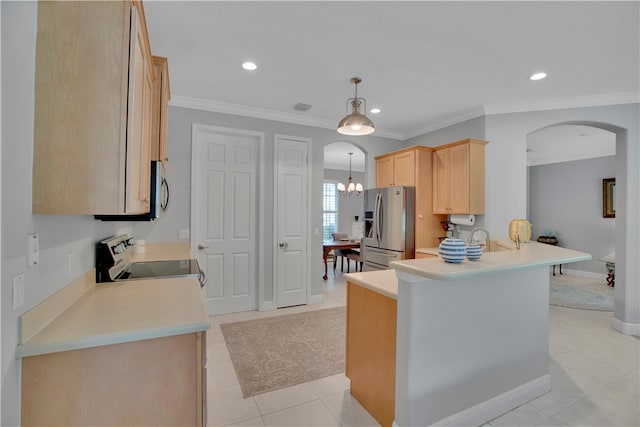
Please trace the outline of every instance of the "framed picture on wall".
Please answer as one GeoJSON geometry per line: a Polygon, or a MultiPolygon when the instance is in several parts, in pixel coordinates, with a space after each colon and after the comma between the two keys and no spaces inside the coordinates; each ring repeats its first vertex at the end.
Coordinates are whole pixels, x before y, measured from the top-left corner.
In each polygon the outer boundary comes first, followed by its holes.
{"type": "Polygon", "coordinates": [[[603,218],[615,218],[615,178],[608,178],[603,180],[603,218]]]}

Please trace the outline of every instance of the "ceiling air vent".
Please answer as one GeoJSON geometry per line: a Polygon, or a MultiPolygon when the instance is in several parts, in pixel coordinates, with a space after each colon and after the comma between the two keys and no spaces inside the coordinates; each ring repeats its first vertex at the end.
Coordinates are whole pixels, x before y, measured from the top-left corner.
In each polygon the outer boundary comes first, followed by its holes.
{"type": "Polygon", "coordinates": [[[305,112],[309,110],[312,106],[307,104],[301,103],[299,103],[294,106],[294,109],[297,111],[305,112]]]}

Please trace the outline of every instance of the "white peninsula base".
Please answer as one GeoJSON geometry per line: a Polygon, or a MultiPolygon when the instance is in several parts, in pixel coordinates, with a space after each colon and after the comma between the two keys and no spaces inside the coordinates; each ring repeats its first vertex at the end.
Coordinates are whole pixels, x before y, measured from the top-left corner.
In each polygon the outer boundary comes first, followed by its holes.
{"type": "Polygon", "coordinates": [[[403,426],[422,425],[481,425],[549,391],[551,387],[548,364],[548,284],[548,267],[531,270],[506,273],[451,282],[427,279],[398,272],[398,318],[395,425],[403,426]]]}
{"type": "Polygon", "coordinates": [[[438,425],[479,426],[549,391],[551,387],[548,363],[549,331],[549,264],[590,259],[590,254],[559,248],[550,251],[538,243],[530,243],[521,250],[486,254],[477,262],[465,261],[461,264],[448,264],[437,258],[399,261],[391,263],[397,274],[397,314],[395,426],[438,425]]]}

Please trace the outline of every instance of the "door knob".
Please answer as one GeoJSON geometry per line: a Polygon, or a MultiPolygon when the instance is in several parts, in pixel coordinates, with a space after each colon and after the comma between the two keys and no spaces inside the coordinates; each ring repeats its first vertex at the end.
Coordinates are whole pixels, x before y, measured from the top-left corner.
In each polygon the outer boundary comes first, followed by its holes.
{"type": "Polygon", "coordinates": [[[210,247],[208,246],[198,245],[198,249],[201,250],[208,248],[210,247]]]}
{"type": "Polygon", "coordinates": [[[279,245],[280,248],[286,248],[288,247],[288,243],[284,242],[280,242],[279,245]]]}

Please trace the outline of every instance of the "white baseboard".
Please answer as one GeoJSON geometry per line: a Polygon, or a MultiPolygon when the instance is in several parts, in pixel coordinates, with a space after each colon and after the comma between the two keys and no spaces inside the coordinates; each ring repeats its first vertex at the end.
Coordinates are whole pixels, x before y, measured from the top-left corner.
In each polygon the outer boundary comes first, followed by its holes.
{"type": "MultiPolygon", "coordinates": [[[[482,403],[450,416],[433,424],[435,426],[480,426],[546,393],[551,390],[551,376],[547,374],[513,389],[482,403]]],[[[399,427],[394,421],[393,425],[399,427]]]]}
{"type": "Polygon", "coordinates": [[[276,308],[274,301],[264,301],[265,302],[262,302],[260,308],[259,306],[259,311],[266,311],[275,310],[276,308]]]}
{"type": "Polygon", "coordinates": [[[309,296],[308,300],[308,304],[310,305],[317,304],[321,304],[324,302],[324,298],[322,294],[320,295],[313,295],[309,296]]]}
{"type": "Polygon", "coordinates": [[[640,324],[625,323],[618,319],[614,317],[612,320],[612,328],[617,331],[625,335],[640,336],[640,324]]]}

